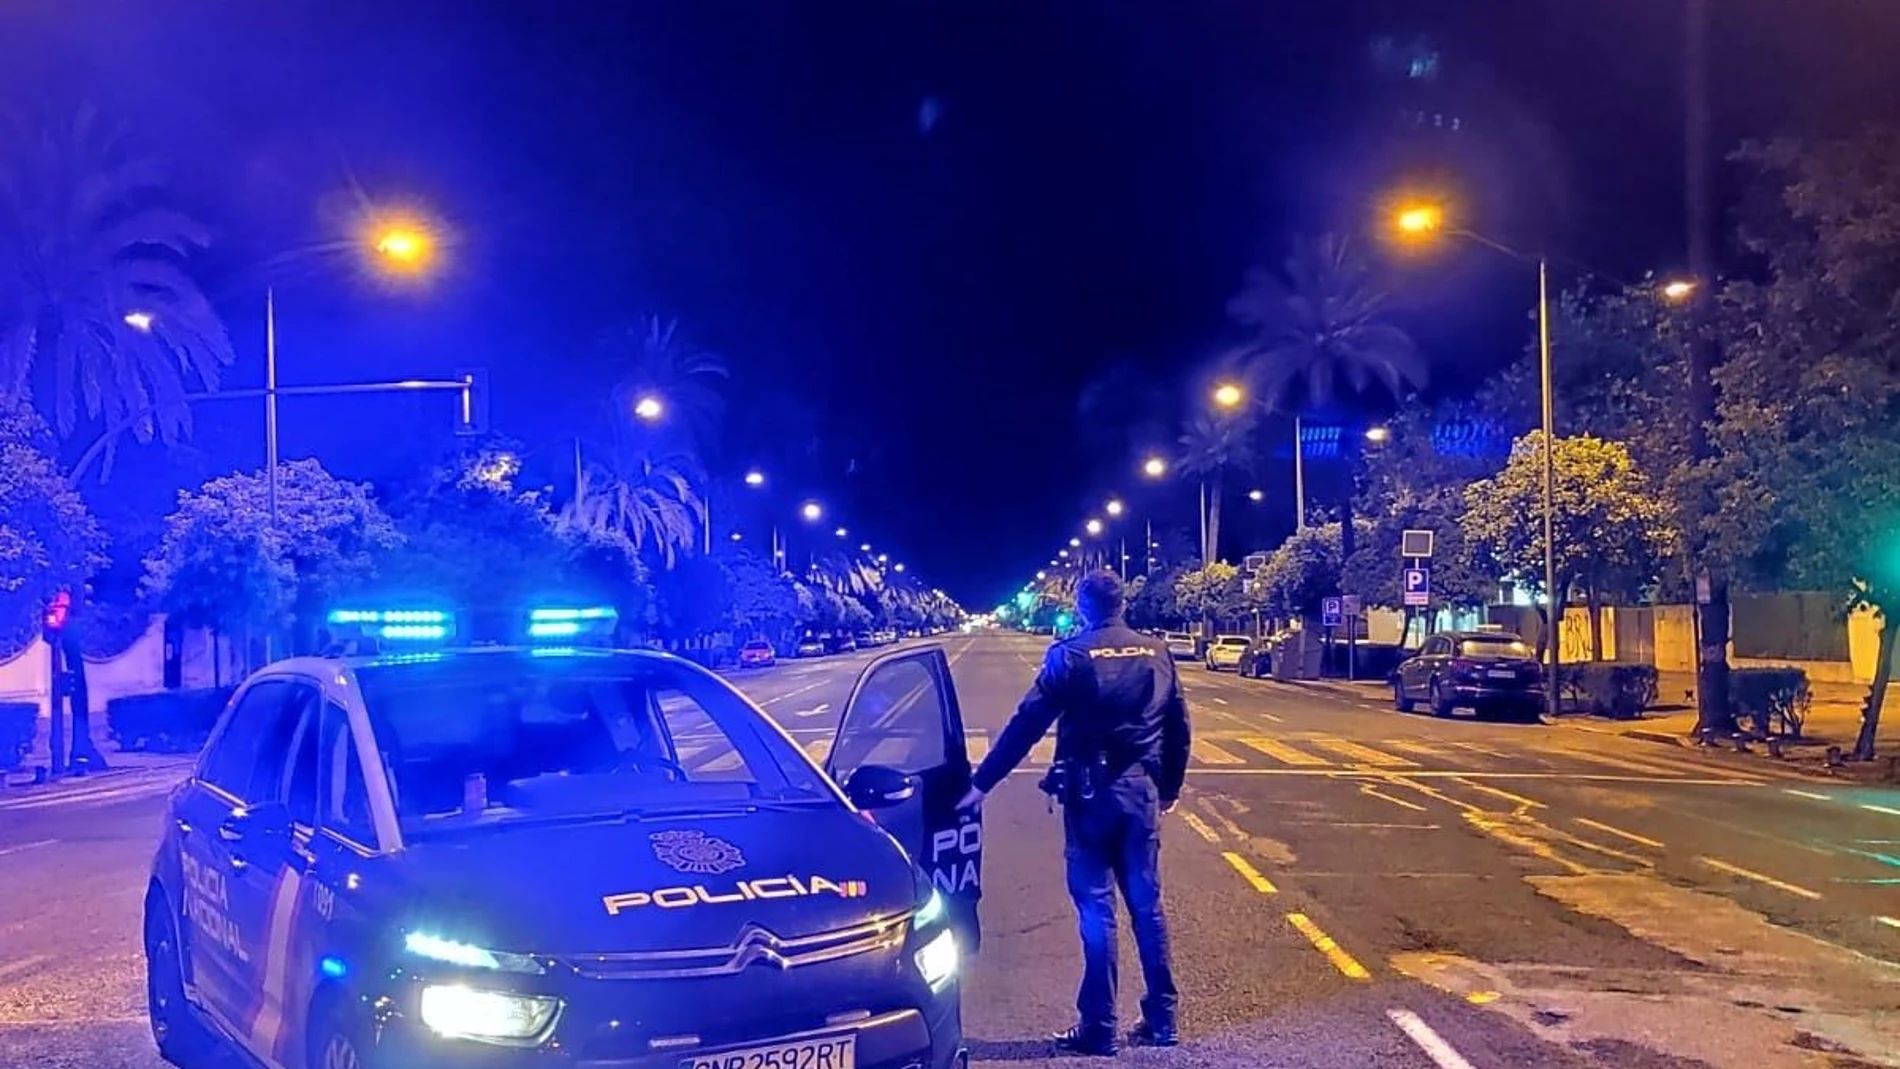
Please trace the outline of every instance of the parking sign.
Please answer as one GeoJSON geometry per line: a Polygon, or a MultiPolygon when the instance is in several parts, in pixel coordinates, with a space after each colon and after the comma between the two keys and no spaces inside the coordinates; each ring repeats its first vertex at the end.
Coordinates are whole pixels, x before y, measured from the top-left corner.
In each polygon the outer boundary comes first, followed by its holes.
{"type": "Polygon", "coordinates": [[[1334,596],[1324,598],[1322,604],[1322,624],[1326,627],[1337,627],[1341,625],[1343,616],[1342,598],[1334,596]]]}
{"type": "Polygon", "coordinates": [[[1429,568],[1405,568],[1403,574],[1403,587],[1404,605],[1408,607],[1421,607],[1429,605],[1430,593],[1429,568]]]}

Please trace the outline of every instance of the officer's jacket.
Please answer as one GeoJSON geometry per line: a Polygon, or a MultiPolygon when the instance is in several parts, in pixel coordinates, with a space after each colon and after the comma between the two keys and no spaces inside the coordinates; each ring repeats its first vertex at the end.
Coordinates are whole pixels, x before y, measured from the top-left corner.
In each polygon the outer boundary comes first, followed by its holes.
{"type": "Polygon", "coordinates": [[[1087,764],[1102,760],[1117,771],[1140,763],[1154,779],[1164,803],[1177,799],[1185,777],[1190,745],[1189,722],[1173,658],[1161,641],[1130,629],[1120,618],[1092,626],[1050,648],[1035,681],[973,777],[975,787],[988,792],[1015,768],[1053,725],[1057,729],[1056,760],[1087,764]]]}

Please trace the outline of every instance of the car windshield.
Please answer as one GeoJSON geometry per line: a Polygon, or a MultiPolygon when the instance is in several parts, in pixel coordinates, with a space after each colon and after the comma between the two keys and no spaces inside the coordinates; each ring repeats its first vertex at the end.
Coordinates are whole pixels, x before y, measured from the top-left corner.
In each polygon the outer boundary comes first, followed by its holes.
{"type": "Polygon", "coordinates": [[[765,651],[771,648],[769,643],[762,640],[756,640],[748,642],[744,648],[749,651],[765,651]]]}
{"type": "Polygon", "coordinates": [[[1216,640],[1216,644],[1225,647],[1244,647],[1249,644],[1249,639],[1244,636],[1222,636],[1216,640]]]}
{"type": "Polygon", "coordinates": [[[833,799],[817,771],[747,703],[723,683],[683,663],[653,656],[527,655],[495,654],[360,669],[359,680],[405,833],[422,834],[501,822],[638,814],[644,810],[723,810],[767,803],[818,803],[833,799]]]}
{"type": "Polygon", "coordinates": [[[1493,638],[1466,638],[1460,643],[1459,652],[1461,656],[1487,658],[1528,658],[1532,656],[1531,648],[1522,640],[1514,637],[1500,637],[1493,638]]]}
{"type": "Polygon", "coordinates": [[[1191,636],[1185,633],[1166,633],[1165,636],[1166,641],[1175,642],[1185,642],[1191,640],[1191,636]]]}

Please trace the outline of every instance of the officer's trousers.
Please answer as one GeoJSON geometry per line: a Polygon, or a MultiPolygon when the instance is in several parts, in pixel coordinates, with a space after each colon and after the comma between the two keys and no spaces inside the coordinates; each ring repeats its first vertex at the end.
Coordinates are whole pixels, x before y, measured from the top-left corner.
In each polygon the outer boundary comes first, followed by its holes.
{"type": "Polygon", "coordinates": [[[1153,1026],[1173,1026],[1177,1001],[1159,871],[1159,797],[1154,780],[1138,765],[1090,798],[1071,797],[1065,806],[1067,886],[1077,909],[1085,968],[1076,1003],[1083,1026],[1115,1028],[1118,955],[1115,893],[1117,886],[1129,910],[1146,989],[1141,1005],[1144,1018],[1153,1026]]]}

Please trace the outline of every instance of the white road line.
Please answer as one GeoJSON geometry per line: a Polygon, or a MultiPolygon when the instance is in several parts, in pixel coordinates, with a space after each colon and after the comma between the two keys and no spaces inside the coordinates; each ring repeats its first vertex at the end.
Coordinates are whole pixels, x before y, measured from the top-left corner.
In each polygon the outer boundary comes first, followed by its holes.
{"type": "Polygon", "coordinates": [[[1225,706],[1231,704],[1227,699],[1216,696],[1209,699],[1214,703],[1225,706]]]}
{"type": "Polygon", "coordinates": [[[821,681],[804,686],[774,697],[765,699],[760,702],[761,705],[768,705],[791,698],[810,691],[824,685],[826,681],[821,681]]]}
{"type": "Polygon", "coordinates": [[[1265,712],[1260,712],[1259,715],[1275,723],[1284,723],[1284,719],[1277,715],[1265,712]]]}
{"type": "Polygon", "coordinates": [[[1784,789],[1784,793],[1814,800],[1825,801],[1832,801],[1831,796],[1817,792],[1795,789],[1784,789]]]}
{"type": "Polygon", "coordinates": [[[1873,804],[1862,803],[1859,808],[1870,811],[1893,816],[1900,816],[1900,809],[1873,804]]]}
{"type": "Polygon", "coordinates": [[[1415,1013],[1402,1009],[1391,1009],[1386,1015],[1441,1069],[1473,1069],[1471,1064],[1415,1013]]]}
{"type": "Polygon", "coordinates": [[[1900,920],[1894,917],[1882,915],[1875,918],[1878,923],[1893,928],[1900,929],[1900,920]]]}
{"type": "Polygon", "coordinates": [[[5,856],[26,851],[34,848],[53,844],[59,840],[47,839],[26,843],[0,849],[0,856],[5,856]]]}
{"type": "Polygon", "coordinates": [[[1714,869],[1757,882],[1769,887],[1794,895],[1812,900],[1817,900],[1823,897],[1819,892],[1785,882],[1764,874],[1712,858],[1704,856],[1697,859],[1701,863],[1714,869]]]}
{"type": "Polygon", "coordinates": [[[829,703],[821,703],[814,707],[809,709],[795,711],[793,715],[798,717],[805,718],[820,715],[826,712],[831,708],[829,703]]]}
{"type": "Polygon", "coordinates": [[[1664,849],[1664,844],[1659,841],[1603,823],[1584,817],[1574,817],[1576,823],[1643,845],[1658,849],[1664,849]]]}

